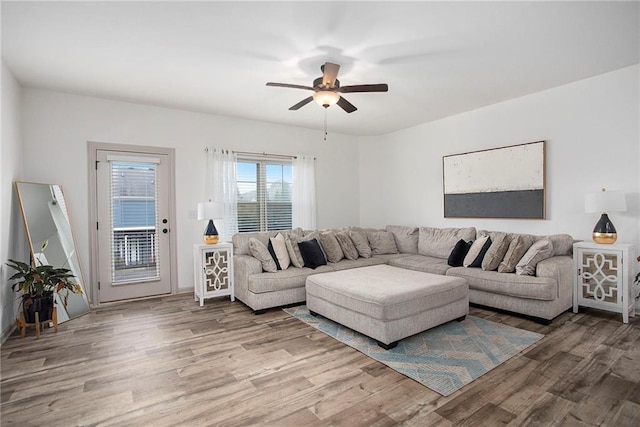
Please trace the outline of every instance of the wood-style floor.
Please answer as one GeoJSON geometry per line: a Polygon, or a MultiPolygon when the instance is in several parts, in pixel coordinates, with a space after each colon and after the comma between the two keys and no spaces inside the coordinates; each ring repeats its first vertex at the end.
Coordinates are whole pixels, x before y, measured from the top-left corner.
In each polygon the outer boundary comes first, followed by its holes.
{"type": "Polygon", "coordinates": [[[547,335],[536,345],[446,398],[318,331],[276,308],[257,317],[243,304],[225,299],[208,300],[202,309],[189,294],[103,306],[82,317],[60,325],[58,334],[46,329],[40,340],[35,340],[32,328],[24,340],[14,333],[1,347],[1,398],[0,417],[2,425],[39,426],[106,425],[119,426],[232,426],[241,425],[316,426],[332,425],[361,426],[413,425],[417,426],[512,425],[583,425],[638,426],[640,422],[640,316],[623,325],[620,315],[587,310],[577,314],[565,313],[547,327],[525,319],[472,307],[470,314],[547,335]]]}

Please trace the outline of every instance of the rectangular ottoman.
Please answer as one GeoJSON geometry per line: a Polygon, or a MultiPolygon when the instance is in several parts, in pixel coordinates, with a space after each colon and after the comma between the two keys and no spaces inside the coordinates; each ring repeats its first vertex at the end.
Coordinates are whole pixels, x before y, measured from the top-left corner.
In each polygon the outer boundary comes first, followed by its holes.
{"type": "Polygon", "coordinates": [[[399,340],[455,319],[463,320],[469,310],[468,287],[465,279],[438,275],[384,265],[373,266],[311,275],[306,280],[306,305],[313,314],[320,314],[325,317],[375,339],[382,348],[389,349],[395,347],[399,340]]]}

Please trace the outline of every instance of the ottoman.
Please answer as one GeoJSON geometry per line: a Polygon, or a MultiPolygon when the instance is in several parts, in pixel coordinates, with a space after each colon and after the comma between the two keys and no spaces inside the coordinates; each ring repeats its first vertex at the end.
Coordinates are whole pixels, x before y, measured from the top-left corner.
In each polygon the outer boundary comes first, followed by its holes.
{"type": "Polygon", "coordinates": [[[468,288],[466,280],[456,277],[449,277],[384,265],[373,266],[311,275],[306,280],[306,304],[312,314],[319,314],[376,340],[381,347],[388,349],[395,347],[399,340],[452,320],[463,320],[469,311],[468,288]]]}

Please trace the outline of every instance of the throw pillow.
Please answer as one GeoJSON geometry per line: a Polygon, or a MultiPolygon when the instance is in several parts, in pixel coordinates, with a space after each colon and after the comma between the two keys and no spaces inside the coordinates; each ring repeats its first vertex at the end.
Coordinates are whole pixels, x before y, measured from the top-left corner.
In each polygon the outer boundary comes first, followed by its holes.
{"type": "Polygon", "coordinates": [[[372,253],[377,255],[384,254],[398,254],[398,249],[396,245],[395,239],[392,233],[387,231],[376,231],[374,232],[368,232],[367,236],[372,253]]]}
{"type": "Polygon", "coordinates": [[[553,256],[566,255],[571,255],[572,253],[574,240],[572,236],[568,234],[557,234],[553,235],[550,235],[545,238],[550,240],[553,247],[553,256]]]}
{"type": "Polygon", "coordinates": [[[532,276],[535,275],[536,265],[542,260],[550,258],[553,254],[553,245],[549,239],[541,239],[532,244],[532,245],[521,259],[516,266],[516,274],[521,275],[528,275],[532,276]]]}
{"type": "Polygon", "coordinates": [[[463,266],[469,268],[480,268],[482,264],[482,261],[492,242],[489,236],[485,236],[477,239],[471,246],[468,253],[465,257],[463,262],[463,266]]]}
{"type": "Polygon", "coordinates": [[[314,269],[322,265],[326,265],[327,263],[326,259],[323,252],[317,239],[313,239],[300,242],[298,244],[300,251],[304,260],[304,266],[309,268],[314,269]]]}
{"type": "Polygon", "coordinates": [[[491,238],[492,243],[483,260],[482,261],[482,269],[486,271],[492,271],[497,270],[507,251],[511,240],[507,233],[495,232],[491,238]]]}
{"type": "Polygon", "coordinates": [[[529,235],[514,235],[510,243],[504,258],[501,262],[498,268],[498,272],[503,273],[511,273],[515,272],[516,265],[533,243],[533,237],[529,235]]]}
{"type": "Polygon", "coordinates": [[[346,259],[353,260],[357,259],[360,256],[353,242],[349,236],[347,232],[339,232],[334,234],[339,244],[346,259]]]}
{"type": "Polygon", "coordinates": [[[269,240],[267,247],[268,251],[276,265],[277,270],[282,270],[274,250],[272,242],[269,240]]]}
{"type": "Polygon", "coordinates": [[[276,264],[274,260],[266,246],[256,238],[249,238],[249,250],[253,257],[257,259],[261,262],[263,271],[268,272],[276,272],[277,268],[276,264]]]}
{"type": "Polygon", "coordinates": [[[443,228],[419,227],[418,254],[444,259],[448,258],[453,248],[460,239],[467,241],[471,241],[476,239],[476,230],[474,227],[464,228],[443,228]]]}
{"type": "Polygon", "coordinates": [[[339,243],[334,233],[332,232],[324,232],[319,234],[319,241],[328,262],[336,263],[343,259],[344,255],[339,243]]]}
{"type": "Polygon", "coordinates": [[[462,266],[465,257],[471,248],[472,242],[468,242],[462,239],[461,239],[455,244],[454,248],[448,258],[448,265],[454,267],[458,267],[462,266]]]}
{"type": "Polygon", "coordinates": [[[288,253],[290,258],[291,264],[298,268],[304,267],[304,261],[301,254],[298,244],[298,239],[294,236],[289,236],[285,237],[285,241],[288,253]]]}
{"type": "Polygon", "coordinates": [[[282,233],[278,233],[274,238],[270,238],[270,242],[273,248],[275,255],[274,259],[280,267],[283,270],[287,269],[291,263],[290,256],[289,256],[284,235],[282,233]]]}
{"type": "Polygon", "coordinates": [[[391,232],[394,236],[396,245],[399,252],[403,253],[418,254],[418,227],[399,226],[391,225],[386,227],[386,231],[391,232]]]}
{"type": "Polygon", "coordinates": [[[349,235],[353,242],[360,256],[364,258],[369,258],[373,255],[370,247],[366,240],[362,234],[356,231],[350,230],[349,235]]]}

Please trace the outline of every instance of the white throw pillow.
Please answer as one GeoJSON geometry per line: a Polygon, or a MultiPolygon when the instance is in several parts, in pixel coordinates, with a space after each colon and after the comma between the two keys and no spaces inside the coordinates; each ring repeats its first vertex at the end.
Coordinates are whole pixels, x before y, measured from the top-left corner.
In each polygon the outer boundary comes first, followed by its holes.
{"type": "Polygon", "coordinates": [[[284,270],[288,268],[291,263],[290,257],[287,248],[285,238],[282,233],[278,233],[275,237],[270,238],[271,243],[275,254],[281,269],[284,270]]]}
{"type": "MultiPolygon", "coordinates": [[[[475,262],[479,255],[480,256],[482,251],[485,244],[489,240],[489,236],[484,236],[476,239],[473,243],[467,254],[464,259],[463,264],[464,267],[468,267],[474,264],[474,260],[475,262]]],[[[484,256],[484,254],[481,255],[484,256]]]]}

